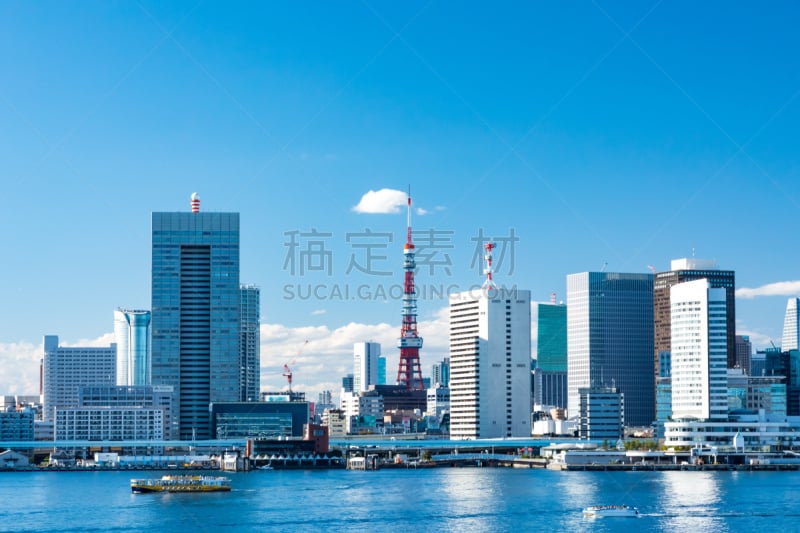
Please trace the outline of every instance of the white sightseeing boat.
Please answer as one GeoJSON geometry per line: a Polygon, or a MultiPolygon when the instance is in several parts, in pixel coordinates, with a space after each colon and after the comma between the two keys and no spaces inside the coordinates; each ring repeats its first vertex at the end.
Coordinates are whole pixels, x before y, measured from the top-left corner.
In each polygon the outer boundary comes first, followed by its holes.
{"type": "Polygon", "coordinates": [[[639,513],[637,508],[628,506],[622,506],[606,505],[604,506],[594,506],[586,507],[583,511],[583,515],[590,517],[637,517],[639,513]]]}

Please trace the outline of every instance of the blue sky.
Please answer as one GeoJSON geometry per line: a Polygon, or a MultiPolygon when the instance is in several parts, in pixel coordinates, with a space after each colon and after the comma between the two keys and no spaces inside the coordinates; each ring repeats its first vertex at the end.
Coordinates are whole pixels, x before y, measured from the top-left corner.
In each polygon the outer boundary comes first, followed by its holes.
{"type": "MultiPolygon", "coordinates": [[[[796,231],[800,199],[800,165],[796,125],[800,116],[799,9],[792,3],[597,2],[468,4],[438,2],[266,3],[4,2],[0,5],[0,250],[0,359],[25,368],[0,380],[0,391],[30,384],[42,334],[58,334],[67,342],[107,342],[115,306],[150,308],[150,212],[188,210],[188,195],[197,190],[206,210],[241,212],[241,279],[262,287],[265,383],[280,386],[279,367],[313,337],[302,355],[310,390],[347,367],[347,344],[363,335],[385,340],[384,351],[392,355],[400,321],[400,301],[371,297],[400,280],[405,214],[362,214],[353,209],[368,191],[413,189],[414,203],[428,213],[414,216],[414,227],[445,235],[451,272],[421,270],[418,283],[462,288],[481,281],[477,269],[470,268],[476,235],[517,236],[514,263],[498,269],[497,280],[531,290],[535,299],[564,298],[566,273],[592,270],[647,272],[648,264],[667,271],[670,259],[697,254],[736,272],[739,289],[799,280],[796,231]],[[311,232],[330,233],[331,273],[315,271],[299,277],[285,267],[289,232],[311,232]],[[372,251],[386,258],[374,265],[391,276],[361,275],[347,269],[359,238],[365,230],[393,233],[393,241],[372,251]],[[367,285],[370,299],[288,298],[298,284],[330,287],[367,285]]],[[[780,338],[786,298],[800,292],[799,282],[737,298],[737,328],[752,335],[758,347],[780,338]]],[[[429,332],[423,368],[444,355],[447,331],[429,332]]],[[[422,299],[419,319],[441,327],[443,299],[422,299]]]]}

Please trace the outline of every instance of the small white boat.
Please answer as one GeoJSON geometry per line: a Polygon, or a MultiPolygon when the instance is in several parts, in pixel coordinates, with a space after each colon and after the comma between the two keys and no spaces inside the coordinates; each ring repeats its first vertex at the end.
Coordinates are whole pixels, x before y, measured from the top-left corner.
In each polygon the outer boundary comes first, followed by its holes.
{"type": "Polygon", "coordinates": [[[639,516],[638,508],[627,506],[621,506],[607,505],[605,506],[593,506],[587,507],[583,510],[583,514],[588,517],[635,517],[639,516]]]}

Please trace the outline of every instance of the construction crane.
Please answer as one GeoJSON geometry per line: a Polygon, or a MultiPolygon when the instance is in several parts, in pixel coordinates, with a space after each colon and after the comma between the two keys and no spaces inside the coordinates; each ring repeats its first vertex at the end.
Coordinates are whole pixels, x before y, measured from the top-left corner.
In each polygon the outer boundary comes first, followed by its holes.
{"type": "Polygon", "coordinates": [[[293,392],[292,391],[292,380],[293,374],[288,364],[294,365],[298,357],[300,357],[309,341],[305,340],[303,344],[296,354],[294,359],[289,363],[283,365],[284,369],[282,376],[287,378],[289,393],[293,392]]]}
{"type": "Polygon", "coordinates": [[[284,372],[282,376],[286,377],[288,382],[288,388],[290,394],[292,391],[292,377],[293,375],[290,368],[289,368],[288,364],[284,364],[284,372]]]}

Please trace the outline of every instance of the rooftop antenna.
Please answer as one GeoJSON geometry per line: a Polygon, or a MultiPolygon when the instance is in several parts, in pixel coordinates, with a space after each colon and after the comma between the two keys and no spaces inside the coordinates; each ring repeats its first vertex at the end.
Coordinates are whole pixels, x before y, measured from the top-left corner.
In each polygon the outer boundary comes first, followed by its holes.
{"type": "Polygon", "coordinates": [[[193,213],[199,213],[200,211],[200,198],[197,192],[193,192],[190,197],[191,211],[193,213]]]}

